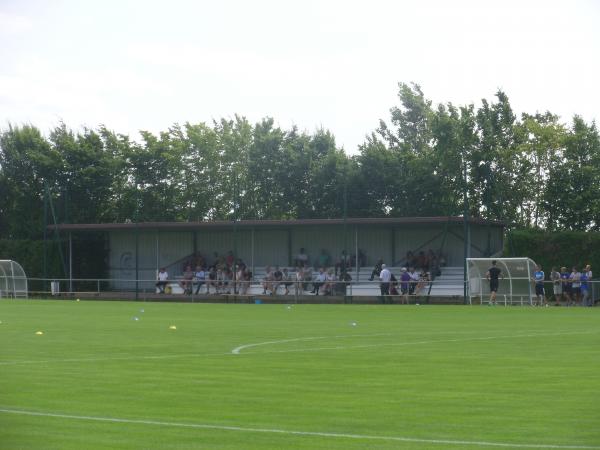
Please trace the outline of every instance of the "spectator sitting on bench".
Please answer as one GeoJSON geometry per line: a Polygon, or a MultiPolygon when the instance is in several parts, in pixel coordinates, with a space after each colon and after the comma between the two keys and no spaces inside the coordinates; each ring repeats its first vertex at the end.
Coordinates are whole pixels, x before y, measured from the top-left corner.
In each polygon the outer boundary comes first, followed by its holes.
{"type": "Polygon", "coordinates": [[[418,271],[417,273],[414,267],[410,267],[409,270],[410,281],[409,284],[409,295],[413,295],[414,294],[420,277],[418,271]]]}
{"type": "Polygon", "coordinates": [[[395,295],[395,296],[399,295],[398,288],[398,281],[394,274],[392,272],[391,274],[390,283],[389,294],[391,295],[395,295]]]}
{"type": "Polygon", "coordinates": [[[304,282],[303,288],[305,291],[308,290],[308,285],[312,282],[313,276],[313,268],[311,267],[305,267],[304,270],[304,276],[305,284],[304,282]]]}
{"type": "Polygon", "coordinates": [[[271,291],[272,289],[273,278],[273,274],[272,270],[270,266],[266,266],[265,271],[265,276],[263,280],[263,295],[267,295],[267,291],[271,291]]]}
{"type": "Polygon", "coordinates": [[[326,274],[325,279],[325,283],[323,287],[324,296],[325,295],[333,295],[335,287],[336,282],[335,284],[336,278],[333,269],[329,269],[326,274]]]}
{"type": "MultiPolygon", "coordinates": [[[[195,294],[198,295],[201,287],[205,284],[206,274],[203,267],[197,265],[196,270],[194,276],[193,285],[197,285],[196,289],[195,294]]],[[[207,289],[208,291],[208,286],[207,289]]]]}
{"type": "Polygon", "coordinates": [[[411,277],[406,268],[404,266],[401,270],[400,281],[400,288],[402,296],[402,303],[406,302],[408,305],[408,297],[410,290],[410,285],[411,277]]]}
{"type": "Polygon", "coordinates": [[[228,267],[232,268],[235,260],[233,253],[234,252],[230,250],[227,255],[225,259],[225,262],[227,266],[228,267]]]}
{"type": "Polygon", "coordinates": [[[319,270],[319,272],[315,278],[315,280],[313,283],[313,291],[310,292],[314,294],[318,296],[320,287],[324,284],[326,280],[326,276],[322,267],[319,270]]]}
{"type": "Polygon", "coordinates": [[[282,278],[283,284],[285,288],[285,292],[284,296],[289,294],[289,287],[293,285],[291,274],[289,273],[287,268],[283,268],[283,276],[282,278]]]}
{"type": "Polygon", "coordinates": [[[346,271],[347,269],[351,267],[351,260],[349,256],[350,255],[347,255],[345,250],[342,250],[341,255],[338,261],[335,265],[335,274],[337,277],[338,271],[339,268],[341,273],[342,272],[346,271]]]}
{"type": "Polygon", "coordinates": [[[352,280],[352,278],[349,273],[349,272],[345,270],[343,271],[342,271],[339,278],[340,282],[336,284],[336,289],[337,293],[342,295],[346,295],[347,290],[347,286],[349,285],[352,280]]]}
{"type": "Polygon", "coordinates": [[[379,258],[379,259],[375,265],[371,274],[369,281],[373,281],[376,276],[379,277],[379,276],[381,272],[383,263],[383,259],[381,258],[379,258]]]}
{"type": "Polygon", "coordinates": [[[163,267],[162,269],[161,267],[157,277],[158,283],[157,281],[156,286],[159,290],[160,295],[165,293],[165,287],[167,286],[168,282],[168,274],[165,268],[163,267]]]}
{"type": "Polygon", "coordinates": [[[357,263],[359,267],[363,267],[367,265],[367,261],[366,256],[363,250],[359,248],[358,251],[358,255],[354,254],[352,255],[351,260],[351,264],[357,263]]]}
{"type": "Polygon", "coordinates": [[[277,265],[273,274],[273,282],[272,284],[271,295],[276,295],[279,287],[282,283],[283,277],[283,273],[280,269],[277,265]]]}
{"type": "Polygon", "coordinates": [[[301,295],[305,289],[304,283],[305,279],[305,270],[302,266],[297,266],[296,269],[295,280],[296,278],[295,287],[295,294],[297,295],[301,295]]]}
{"type": "Polygon", "coordinates": [[[194,272],[192,271],[192,267],[188,265],[185,269],[182,280],[178,283],[184,291],[184,294],[188,294],[188,295],[192,293],[192,287],[194,275],[194,272]]]}
{"type": "Polygon", "coordinates": [[[417,259],[412,251],[409,250],[406,254],[405,260],[406,258],[406,260],[404,265],[407,267],[415,267],[417,263],[417,259]]]}
{"type": "Polygon", "coordinates": [[[213,265],[209,268],[207,288],[207,294],[210,294],[210,288],[212,285],[215,289],[215,293],[218,293],[217,278],[217,272],[216,267],[217,266],[213,265]]]}
{"type": "Polygon", "coordinates": [[[252,273],[248,268],[244,266],[244,268],[241,272],[241,274],[238,280],[239,288],[238,290],[239,294],[243,295],[247,295],[247,293],[249,289],[252,278],[252,273]]]}
{"type": "Polygon", "coordinates": [[[305,248],[300,248],[300,252],[296,257],[295,261],[295,265],[299,267],[306,267],[308,264],[309,257],[308,256],[305,252],[305,248]]]}
{"type": "Polygon", "coordinates": [[[323,248],[319,256],[317,261],[317,265],[321,267],[328,267],[330,264],[330,256],[327,251],[327,250],[323,248]]]}
{"type": "Polygon", "coordinates": [[[415,294],[417,295],[421,294],[424,289],[429,281],[430,277],[428,272],[424,270],[422,270],[419,275],[418,282],[415,290],[415,294]]]}

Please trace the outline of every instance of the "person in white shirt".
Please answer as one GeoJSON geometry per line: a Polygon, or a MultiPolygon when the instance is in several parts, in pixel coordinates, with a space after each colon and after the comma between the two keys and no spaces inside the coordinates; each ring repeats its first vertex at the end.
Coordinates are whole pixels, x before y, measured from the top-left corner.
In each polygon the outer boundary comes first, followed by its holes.
{"type": "Polygon", "coordinates": [[[389,290],[391,277],[391,273],[388,268],[387,270],[386,264],[382,264],[382,269],[379,275],[380,281],[381,281],[380,286],[381,295],[384,296],[388,296],[389,294],[389,290]]]}
{"type": "Polygon", "coordinates": [[[409,270],[410,279],[409,290],[409,295],[411,295],[415,293],[416,289],[420,276],[418,272],[416,272],[414,267],[410,267],[409,270]]]}
{"type": "Polygon", "coordinates": [[[319,268],[319,272],[315,278],[315,280],[313,283],[313,291],[310,292],[314,294],[318,295],[320,287],[324,284],[326,280],[326,276],[323,268],[319,268]]]}
{"type": "Polygon", "coordinates": [[[581,274],[575,265],[571,272],[570,280],[572,284],[572,296],[574,304],[577,305],[581,300],[581,284],[580,280],[581,278],[581,274]]]}
{"type": "Polygon", "coordinates": [[[304,248],[300,248],[300,253],[296,256],[295,263],[297,266],[302,267],[307,267],[309,258],[307,254],[306,255],[305,250],[304,248]]]}
{"type": "Polygon", "coordinates": [[[157,277],[158,281],[155,286],[159,289],[159,293],[164,294],[165,292],[165,287],[167,286],[168,282],[167,283],[168,277],[168,273],[165,268],[161,268],[159,272],[157,277]]]}
{"type": "Polygon", "coordinates": [[[336,277],[335,277],[333,269],[329,269],[329,270],[326,275],[326,282],[323,289],[324,293],[324,295],[333,295],[334,293],[335,285],[335,281],[336,277]]]}
{"type": "MultiPolygon", "coordinates": [[[[206,274],[204,270],[201,266],[197,266],[195,272],[194,276],[193,285],[196,285],[195,295],[198,295],[201,287],[205,284],[206,274]]],[[[207,292],[208,294],[208,290],[207,288],[207,292]]]]}

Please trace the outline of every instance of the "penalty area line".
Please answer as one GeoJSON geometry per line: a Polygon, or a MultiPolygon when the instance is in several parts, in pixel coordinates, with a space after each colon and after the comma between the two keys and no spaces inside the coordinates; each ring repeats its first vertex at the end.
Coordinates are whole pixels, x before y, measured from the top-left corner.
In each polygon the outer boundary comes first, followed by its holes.
{"type": "Polygon", "coordinates": [[[271,428],[258,428],[211,424],[184,423],[154,420],[107,417],[54,413],[16,409],[0,408],[0,413],[18,415],[55,418],[64,419],[113,423],[146,425],[164,427],[198,429],[256,433],[264,433],[316,437],[385,441],[422,443],[446,445],[461,445],[510,448],[559,449],[572,449],[599,450],[600,446],[574,445],[542,444],[497,442],[441,439],[432,439],[392,436],[353,434],[330,432],[302,431],[271,428]]]}
{"type": "Polygon", "coordinates": [[[293,342],[309,341],[331,339],[337,339],[359,337],[368,337],[389,336],[393,335],[389,333],[380,333],[378,334],[361,334],[345,335],[327,336],[305,337],[286,339],[281,340],[267,341],[256,343],[248,344],[239,346],[235,348],[230,352],[233,354],[240,354],[241,350],[254,347],[261,346],[293,342]]]}
{"type": "MultiPolygon", "coordinates": [[[[244,355],[257,355],[271,353],[285,353],[308,352],[331,350],[342,350],[372,348],[385,347],[392,347],[446,343],[467,342],[509,339],[515,338],[534,337],[554,336],[588,334],[595,334],[599,331],[578,331],[576,332],[532,333],[463,338],[447,339],[440,339],[417,341],[366,344],[326,347],[319,347],[296,349],[272,350],[257,352],[245,352],[244,355]]],[[[322,340],[356,337],[387,336],[394,336],[387,333],[385,334],[359,335],[325,336],[288,339],[268,341],[243,345],[235,348],[231,351],[231,354],[240,355],[242,350],[250,348],[294,342],[322,340]]]]}

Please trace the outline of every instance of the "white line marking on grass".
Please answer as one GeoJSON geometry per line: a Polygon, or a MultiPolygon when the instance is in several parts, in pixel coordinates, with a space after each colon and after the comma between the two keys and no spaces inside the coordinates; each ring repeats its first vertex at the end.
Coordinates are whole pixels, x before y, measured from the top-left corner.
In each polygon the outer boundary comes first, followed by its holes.
{"type": "MultiPolygon", "coordinates": [[[[535,337],[587,334],[594,334],[600,331],[582,331],[578,332],[535,333],[479,337],[475,337],[451,339],[429,340],[409,342],[380,343],[372,344],[365,344],[345,346],[317,347],[302,349],[271,350],[260,352],[245,352],[244,355],[267,353],[280,353],[303,352],[352,349],[371,348],[389,346],[399,346],[422,345],[438,343],[468,342],[473,341],[507,339],[512,338],[535,337]]],[[[348,334],[348,336],[312,337],[271,341],[245,345],[234,348],[231,353],[239,355],[242,349],[259,346],[284,343],[296,341],[304,341],[344,337],[356,337],[348,334]]],[[[373,337],[378,335],[369,335],[373,337]]]]}
{"type": "Polygon", "coordinates": [[[333,438],[342,438],[349,439],[406,442],[448,445],[461,445],[512,448],[570,449],[578,449],[599,450],[600,446],[547,444],[535,444],[479,441],[414,438],[410,437],[352,434],[331,432],[301,431],[271,428],[257,428],[212,424],[205,424],[170,422],[154,420],[117,418],[54,413],[24,410],[1,408],[0,413],[31,416],[102,422],[147,425],[168,427],[245,432],[252,433],[264,433],[333,438]]]}
{"type": "MultiPolygon", "coordinates": [[[[384,333],[380,334],[309,337],[279,340],[244,345],[237,347],[231,351],[223,353],[190,353],[159,355],[132,355],[97,357],[67,358],[47,360],[18,360],[0,361],[0,366],[8,366],[63,363],[80,362],[123,361],[148,360],[158,360],[184,358],[193,358],[219,356],[238,355],[242,354],[240,350],[263,345],[268,345],[296,341],[304,341],[356,337],[381,336],[391,336],[395,334],[384,333]]],[[[319,347],[300,349],[273,350],[254,352],[243,352],[244,355],[275,353],[285,353],[354,349],[361,348],[369,348],[389,346],[398,346],[421,345],[437,343],[464,342],[479,340],[490,340],[520,337],[533,337],[563,335],[594,334],[600,332],[600,331],[565,332],[495,336],[483,337],[405,342],[365,344],[350,346],[341,346],[319,347]]]]}
{"type": "Polygon", "coordinates": [[[240,354],[241,350],[253,347],[275,344],[294,342],[305,341],[332,339],[348,338],[355,337],[365,337],[388,336],[393,335],[389,333],[382,333],[380,334],[346,335],[329,336],[307,337],[289,339],[270,341],[243,345],[235,348],[230,352],[233,354],[240,354]]]}
{"type": "Polygon", "coordinates": [[[112,361],[154,360],[171,359],[189,357],[204,357],[229,355],[232,353],[228,352],[226,353],[192,353],[180,354],[158,355],[130,355],[116,356],[77,358],[68,358],[48,360],[22,360],[0,361],[0,366],[4,366],[38,364],[65,363],[74,362],[89,362],[112,361]]]}

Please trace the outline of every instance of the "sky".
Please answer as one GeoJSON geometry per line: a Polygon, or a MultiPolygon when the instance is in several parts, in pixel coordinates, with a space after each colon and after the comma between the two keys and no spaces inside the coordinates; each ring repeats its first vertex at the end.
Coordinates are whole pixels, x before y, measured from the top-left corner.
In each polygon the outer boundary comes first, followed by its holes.
{"type": "Polygon", "coordinates": [[[567,124],[576,113],[589,122],[600,119],[600,0],[547,1],[387,0],[342,1],[228,0],[211,1],[55,0],[0,0],[0,130],[12,125],[33,124],[46,134],[61,122],[76,130],[102,125],[139,140],[138,130],[165,131],[175,123],[199,123],[242,115],[252,122],[271,116],[282,129],[294,126],[311,133],[322,127],[331,131],[345,151],[353,155],[382,119],[389,122],[389,109],[398,105],[398,82],[417,83],[435,104],[451,102],[458,106],[492,99],[499,88],[506,92],[516,113],[554,112],[567,124]]]}

